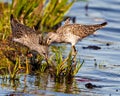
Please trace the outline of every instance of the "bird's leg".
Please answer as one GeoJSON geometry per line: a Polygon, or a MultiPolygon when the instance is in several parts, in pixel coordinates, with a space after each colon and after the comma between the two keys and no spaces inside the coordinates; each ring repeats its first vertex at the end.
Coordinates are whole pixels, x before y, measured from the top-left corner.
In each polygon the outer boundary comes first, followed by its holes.
{"type": "Polygon", "coordinates": [[[74,57],[77,53],[75,46],[72,46],[72,54],[74,57]]]}
{"type": "Polygon", "coordinates": [[[48,65],[49,65],[48,58],[45,58],[45,60],[47,64],[48,65]]]}
{"type": "Polygon", "coordinates": [[[72,46],[72,57],[73,55],[72,61],[75,62],[76,60],[77,51],[75,47],[76,46],[72,46]]]}

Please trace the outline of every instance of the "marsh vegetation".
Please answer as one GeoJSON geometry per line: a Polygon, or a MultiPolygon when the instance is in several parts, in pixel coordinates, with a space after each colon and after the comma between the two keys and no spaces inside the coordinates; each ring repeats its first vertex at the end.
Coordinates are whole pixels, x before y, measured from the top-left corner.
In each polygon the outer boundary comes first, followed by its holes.
{"type": "MultiPolygon", "coordinates": [[[[54,96],[58,95],[59,96],[75,95],[88,96],[86,95],[93,96],[119,96],[120,94],[119,85],[120,87],[120,67],[119,61],[120,53],[120,45],[119,23],[120,5],[119,7],[120,0],[89,0],[89,2],[76,2],[73,0],[13,0],[9,0],[13,2],[2,2],[2,0],[0,2],[0,95],[3,96],[5,95],[10,96],[16,95],[17,96],[35,95],[46,96],[50,95],[54,96]],[[108,25],[103,29],[96,34],[84,39],[76,45],[76,49],[79,51],[77,55],[73,60],[71,53],[71,46],[67,45],[60,44],[56,45],[52,45],[49,49],[49,58],[47,63],[44,58],[37,53],[22,45],[12,41],[12,33],[10,25],[10,15],[13,14],[16,19],[20,22],[42,33],[51,31],[56,29],[62,24],[64,24],[64,21],[67,17],[67,12],[68,16],[76,16],[76,22],[79,23],[89,24],[96,23],[100,23],[104,21],[104,20],[108,21],[108,25]],[[71,11],[68,13],[71,7],[72,7],[71,11]],[[26,2],[29,1],[29,3],[26,2]]],[[[75,19],[74,17],[70,17],[74,23],[75,19]]],[[[88,1],[86,0],[75,0],[78,1],[88,1]]],[[[6,0],[4,1],[10,1],[6,0]]]]}
{"type": "Polygon", "coordinates": [[[62,23],[67,17],[65,17],[65,15],[71,7],[75,1],[75,0],[70,1],[68,0],[53,0],[49,1],[45,0],[29,0],[31,1],[25,0],[12,0],[12,3],[8,2],[0,2],[1,11],[0,16],[0,50],[0,68],[1,78],[4,78],[12,80],[19,80],[20,76],[20,74],[33,74],[49,73],[50,76],[54,77],[56,82],[60,82],[64,80],[66,77],[66,80],[71,81],[72,81],[72,79],[79,70],[84,62],[84,61],[81,62],[75,58],[74,57],[75,61],[74,61],[70,49],[70,53],[66,56],[62,56],[65,49],[59,46],[55,46],[51,47],[51,49],[52,55],[49,57],[48,62],[44,62],[44,57],[40,56],[37,52],[33,52],[26,47],[22,45],[12,41],[12,38],[10,24],[10,15],[12,14],[22,23],[34,29],[34,30],[38,30],[42,33],[46,32],[50,32],[52,30],[56,30],[62,23]]]}

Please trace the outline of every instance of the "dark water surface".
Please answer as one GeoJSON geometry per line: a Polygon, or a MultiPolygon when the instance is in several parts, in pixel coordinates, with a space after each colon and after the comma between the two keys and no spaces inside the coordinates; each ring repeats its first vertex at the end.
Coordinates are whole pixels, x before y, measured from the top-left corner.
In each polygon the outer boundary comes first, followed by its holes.
{"type": "MultiPolygon", "coordinates": [[[[76,16],[76,23],[89,24],[94,24],[101,23],[107,20],[108,24],[104,29],[98,30],[96,34],[88,37],[83,40],[76,45],[78,52],[78,59],[83,59],[85,60],[85,64],[84,64],[79,72],[76,76],[72,85],[68,85],[56,83],[48,76],[43,76],[43,78],[34,76],[22,76],[20,80],[20,82],[15,82],[15,83],[7,81],[7,84],[4,80],[0,79],[0,96],[3,96],[7,94],[17,94],[15,95],[10,95],[13,96],[120,96],[120,0],[89,0],[88,5],[88,12],[86,17],[86,13],[85,8],[86,2],[76,2],[72,8],[68,15],[72,16],[76,16]],[[93,45],[98,46],[102,49],[97,50],[89,49],[83,49],[83,47],[86,47],[90,45],[93,45]],[[87,83],[91,83],[94,85],[99,86],[101,87],[96,87],[92,89],[89,89],[85,87],[86,82],[87,83]],[[96,62],[97,64],[94,63],[96,62]]],[[[70,47],[69,45],[67,46],[68,50],[67,51],[69,52],[70,47]]]]}

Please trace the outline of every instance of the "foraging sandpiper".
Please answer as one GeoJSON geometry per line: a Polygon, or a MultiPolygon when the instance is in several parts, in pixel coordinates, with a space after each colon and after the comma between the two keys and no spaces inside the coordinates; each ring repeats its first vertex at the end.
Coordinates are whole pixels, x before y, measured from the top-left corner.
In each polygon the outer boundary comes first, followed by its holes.
{"type": "Polygon", "coordinates": [[[28,26],[22,24],[16,20],[13,16],[14,15],[11,15],[10,20],[12,32],[13,40],[14,41],[26,46],[32,50],[37,51],[38,53],[46,58],[47,58],[48,51],[48,47],[44,42],[42,36],[43,35],[39,33],[33,29],[28,27],[28,26]]]}
{"type": "Polygon", "coordinates": [[[64,22],[66,23],[55,31],[57,32],[49,32],[46,37],[46,41],[49,46],[50,44],[55,42],[60,43],[70,43],[72,46],[73,51],[76,52],[75,45],[79,40],[81,40],[86,37],[92,34],[97,30],[102,28],[108,23],[106,22],[105,22],[101,24],[88,25],[76,24],[70,24],[70,20],[68,19],[64,22]]]}

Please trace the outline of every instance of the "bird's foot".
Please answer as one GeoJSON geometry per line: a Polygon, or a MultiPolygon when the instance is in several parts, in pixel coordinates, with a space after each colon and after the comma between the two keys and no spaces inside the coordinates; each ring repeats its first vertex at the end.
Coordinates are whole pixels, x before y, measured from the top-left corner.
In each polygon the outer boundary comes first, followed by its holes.
{"type": "Polygon", "coordinates": [[[75,47],[76,46],[72,46],[72,61],[75,62],[76,60],[77,51],[75,47]]]}

